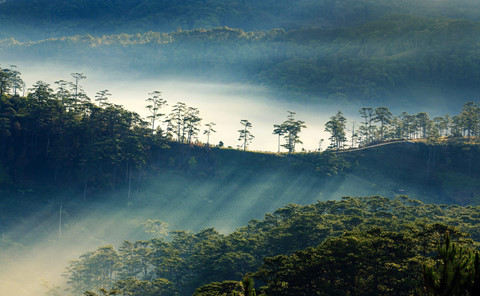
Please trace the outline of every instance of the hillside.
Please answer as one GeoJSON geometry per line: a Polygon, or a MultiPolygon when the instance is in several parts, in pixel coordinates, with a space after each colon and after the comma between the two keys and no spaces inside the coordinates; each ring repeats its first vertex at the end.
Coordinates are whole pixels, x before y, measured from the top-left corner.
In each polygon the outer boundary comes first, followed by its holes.
{"type": "MultiPolygon", "coordinates": [[[[2,229],[7,232],[20,218],[34,223],[39,219],[44,220],[43,229],[48,232],[56,231],[59,206],[63,203],[64,225],[72,225],[77,219],[101,212],[106,216],[123,213],[127,224],[141,216],[143,220],[152,219],[162,219],[175,228],[193,228],[197,230],[213,224],[222,231],[229,231],[253,218],[259,218],[267,211],[271,211],[288,203],[308,204],[320,200],[337,199],[342,196],[352,196],[378,194],[392,198],[403,194],[431,203],[471,205],[479,204],[480,193],[478,163],[480,156],[477,145],[450,145],[434,146],[421,143],[413,144],[406,143],[394,144],[362,151],[343,154],[344,160],[328,153],[316,154],[281,155],[258,153],[244,153],[240,151],[227,149],[179,146],[172,142],[170,148],[162,151],[157,161],[142,172],[140,180],[137,175],[132,177],[130,191],[128,179],[119,175],[115,188],[108,180],[90,183],[86,200],[84,194],[83,181],[55,181],[51,172],[38,169],[19,183],[5,187],[0,191],[2,196],[2,229]],[[196,159],[195,169],[188,166],[187,159],[196,159]]],[[[27,239],[12,233],[14,239],[22,241],[27,239]]],[[[22,227],[28,229],[30,225],[28,221],[22,227]]]]}
{"type": "MultiPolygon", "coordinates": [[[[22,227],[27,229],[39,219],[45,221],[42,227],[55,231],[58,210],[65,212],[64,222],[73,224],[76,218],[92,211],[103,211],[110,214],[119,211],[132,212],[132,219],[139,215],[146,219],[163,219],[177,228],[200,228],[212,225],[222,225],[222,230],[229,231],[250,220],[291,202],[303,204],[346,196],[371,195],[379,194],[392,198],[401,193],[426,202],[468,205],[475,205],[479,203],[480,152],[474,138],[468,140],[466,133],[476,135],[479,131],[462,123],[467,121],[478,122],[478,107],[473,103],[465,103],[463,112],[447,122],[448,116],[428,121],[428,113],[402,117],[409,125],[402,125],[400,121],[388,128],[389,137],[420,137],[423,125],[426,140],[394,142],[381,146],[349,151],[328,150],[324,152],[268,153],[244,151],[201,143],[197,140],[202,127],[199,110],[180,102],[174,105],[171,114],[159,113],[144,120],[139,115],[109,101],[106,91],[97,93],[95,105],[82,91],[78,95],[76,85],[60,81],[56,92],[46,83],[39,81],[25,98],[15,93],[19,74],[7,68],[1,72],[9,77],[0,89],[4,94],[0,101],[0,190],[2,205],[0,212],[1,230],[7,232],[21,221],[26,221],[22,227]],[[448,134],[449,138],[439,141],[439,136],[448,134]],[[168,122],[166,129],[162,130],[163,122],[168,122]],[[194,211],[202,214],[189,215],[194,211]],[[446,125],[436,126],[445,121],[446,125]]],[[[154,92],[149,100],[161,105],[167,103],[154,92]]],[[[381,137],[380,133],[371,129],[366,138],[381,137]]]]}
{"type": "MultiPolygon", "coordinates": [[[[338,201],[326,201],[304,206],[290,204],[264,216],[263,220],[251,220],[248,224],[227,235],[222,234],[211,227],[196,233],[175,230],[167,240],[164,235],[145,241],[126,241],[118,248],[108,245],[84,254],[77,260],[71,261],[66,272],[69,279],[69,290],[79,292],[99,287],[145,296],[153,295],[161,290],[163,295],[191,295],[197,287],[216,281],[196,290],[195,295],[220,295],[233,289],[243,289],[232,281],[239,281],[247,275],[258,279],[265,295],[294,295],[301,291],[303,295],[376,295],[410,295],[425,285],[420,268],[428,262],[435,273],[435,263],[442,261],[435,256],[436,247],[444,241],[447,232],[457,244],[455,248],[473,248],[478,240],[479,231],[478,226],[479,208],[426,204],[402,196],[392,199],[376,196],[355,198],[345,197],[338,201]],[[473,242],[464,231],[470,233],[473,242]]],[[[466,251],[457,257],[446,259],[454,261],[470,254],[466,251]]]]}
{"type": "Polygon", "coordinates": [[[389,15],[396,14],[478,20],[480,7],[476,2],[465,0],[445,1],[389,0],[378,1],[366,0],[324,0],[320,1],[304,0],[292,2],[283,0],[279,1],[254,1],[250,0],[238,1],[231,0],[225,1],[210,0],[206,1],[122,0],[109,1],[77,0],[66,1],[56,0],[7,0],[0,3],[0,26],[4,29],[0,33],[0,38],[14,37],[23,40],[33,40],[70,35],[83,34],[99,35],[117,33],[137,33],[150,31],[171,32],[177,30],[205,29],[227,26],[247,30],[268,30],[274,28],[294,29],[298,28],[341,27],[360,24],[389,15]]]}
{"type": "Polygon", "coordinates": [[[475,102],[480,92],[480,1],[470,0],[103,0],[0,0],[0,296],[105,296],[109,295],[138,296],[372,296],[427,296],[480,295],[480,105],[475,102]]]}
{"type": "MultiPolygon", "coordinates": [[[[251,152],[206,145],[192,139],[198,136],[201,127],[197,109],[177,103],[178,111],[165,116],[175,128],[159,129],[153,132],[150,125],[137,114],[109,102],[107,98],[97,95],[98,106],[84,95],[79,96],[60,84],[56,94],[47,84],[40,81],[27,97],[5,94],[0,101],[0,178],[2,201],[0,216],[2,231],[7,232],[20,221],[27,220],[22,227],[26,228],[39,219],[50,222],[44,224],[45,229],[55,230],[58,209],[62,206],[67,224],[98,207],[109,214],[118,211],[141,213],[145,219],[162,219],[178,228],[201,227],[220,225],[227,231],[290,202],[305,204],[320,200],[334,199],[344,196],[370,195],[379,194],[392,198],[399,194],[405,194],[426,202],[468,205],[476,205],[479,201],[480,156],[479,145],[457,136],[440,142],[394,142],[387,145],[353,151],[280,154],[251,152]],[[192,216],[191,210],[202,214],[192,216]]],[[[463,129],[463,125],[445,127],[453,131],[463,129]]],[[[466,118],[466,108],[458,118],[466,118]]]]}
{"type": "Polygon", "coordinates": [[[460,143],[448,143],[433,145],[409,142],[401,144],[395,144],[352,153],[345,155],[346,159],[358,163],[358,167],[353,170],[352,174],[376,181],[377,186],[391,188],[396,186],[396,192],[416,197],[429,202],[452,203],[465,205],[478,203],[480,197],[479,192],[478,179],[480,175],[479,167],[480,155],[480,147],[476,145],[467,145],[460,143]]]}
{"type": "MultiPolygon", "coordinates": [[[[153,113],[145,119],[121,106],[110,102],[106,90],[98,92],[94,102],[74,83],[58,82],[56,92],[46,82],[38,81],[25,97],[18,94],[19,72],[2,68],[0,116],[0,260],[5,269],[0,272],[0,285],[10,291],[22,289],[27,278],[32,295],[38,294],[38,286],[31,280],[48,271],[60,275],[67,261],[90,249],[103,244],[98,250],[86,253],[71,263],[68,272],[70,289],[78,292],[103,286],[124,285],[122,289],[134,289],[143,296],[149,295],[138,287],[148,287],[188,295],[201,285],[214,281],[235,280],[246,272],[258,271],[257,278],[263,280],[267,293],[292,293],[288,290],[278,290],[270,278],[282,277],[269,265],[261,266],[262,259],[267,258],[296,278],[298,270],[286,267],[298,256],[317,256],[343,240],[354,241],[362,252],[356,258],[368,269],[372,267],[366,258],[376,242],[384,244],[396,239],[395,252],[399,252],[428,234],[435,233],[435,241],[429,242],[429,260],[440,237],[448,230],[459,239],[465,236],[451,226],[459,227],[477,240],[476,213],[479,200],[480,156],[477,125],[467,125],[479,120],[479,107],[473,102],[466,103],[461,113],[449,120],[449,116],[430,119],[426,113],[405,114],[395,123],[381,128],[372,123],[362,142],[367,145],[358,149],[317,152],[264,153],[201,143],[197,138],[201,128],[199,110],[178,101],[169,114],[153,113]],[[249,222],[254,235],[235,240],[226,234],[249,222]],[[120,254],[142,252],[143,271],[120,254]],[[369,146],[369,141],[399,137],[415,140],[400,140],[369,146]],[[334,216],[345,211],[346,216],[323,223],[325,211],[334,216]],[[378,195],[386,197],[360,198],[341,198],[345,196],[378,195]],[[261,242],[263,235],[266,240],[258,249],[247,242],[261,242]],[[119,247],[126,238],[136,243],[126,243],[117,251],[110,243],[119,247]],[[256,220],[278,208],[274,215],[266,215],[263,223],[256,220]],[[412,237],[409,231],[413,226],[419,237],[412,237]],[[253,225],[274,229],[267,233],[253,225]],[[157,239],[171,232],[172,239],[157,239]],[[221,268],[204,273],[212,265],[221,268]],[[194,234],[174,229],[186,229],[198,233],[194,234]],[[115,269],[103,268],[112,262],[115,269]],[[185,274],[185,269],[192,270],[191,277],[185,274]],[[105,266],[95,265],[105,259],[105,266]],[[421,223],[417,217],[429,218],[421,223]],[[317,202],[319,206],[304,206],[317,202]]],[[[420,247],[399,261],[391,261],[387,255],[381,262],[401,268],[391,271],[400,278],[407,277],[412,282],[403,287],[401,280],[395,283],[397,288],[420,287],[419,275],[405,266],[419,266],[418,256],[425,256],[420,247]]],[[[158,110],[166,103],[156,91],[148,99],[150,111],[158,110]]],[[[369,284],[357,289],[368,295],[376,285],[359,271],[358,277],[369,284]]],[[[328,288],[343,290],[346,285],[343,281],[328,288]]],[[[228,282],[224,284],[212,284],[214,289],[232,284],[236,287],[237,283],[228,282]]],[[[46,282],[50,295],[58,289],[46,282]]],[[[290,121],[302,125],[292,114],[290,121]]],[[[370,110],[379,114],[385,107],[370,110]]],[[[469,248],[469,241],[459,240],[469,248]]],[[[199,292],[213,288],[207,285],[199,292]]],[[[339,111],[330,121],[341,116],[339,111]]],[[[323,269],[322,276],[331,272],[323,269]]]]}
{"type": "Polygon", "coordinates": [[[71,68],[90,67],[95,71],[102,71],[106,73],[123,73],[138,80],[153,79],[181,78],[205,82],[228,83],[247,83],[266,86],[285,100],[306,103],[316,102],[327,103],[343,102],[351,104],[389,104],[400,106],[423,100],[432,108],[442,104],[449,108],[468,98],[473,98],[478,93],[480,60],[477,49],[480,26],[477,21],[395,15],[345,28],[307,28],[287,30],[246,31],[237,28],[221,27],[167,33],[141,31],[134,34],[121,34],[93,36],[88,34],[45,39],[33,42],[20,42],[15,39],[6,39],[0,42],[0,51],[4,60],[11,64],[15,63],[53,67],[59,64],[71,68]]]}

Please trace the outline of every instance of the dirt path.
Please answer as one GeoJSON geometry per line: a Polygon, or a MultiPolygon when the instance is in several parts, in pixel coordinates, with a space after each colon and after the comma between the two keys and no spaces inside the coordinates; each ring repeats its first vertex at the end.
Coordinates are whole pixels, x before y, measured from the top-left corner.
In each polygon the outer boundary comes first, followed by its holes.
{"type": "Polygon", "coordinates": [[[402,140],[398,141],[386,142],[368,146],[363,147],[359,148],[347,149],[343,150],[339,150],[338,153],[344,153],[358,151],[364,150],[381,146],[396,144],[401,143],[414,143],[414,141],[410,140],[402,140]]]}

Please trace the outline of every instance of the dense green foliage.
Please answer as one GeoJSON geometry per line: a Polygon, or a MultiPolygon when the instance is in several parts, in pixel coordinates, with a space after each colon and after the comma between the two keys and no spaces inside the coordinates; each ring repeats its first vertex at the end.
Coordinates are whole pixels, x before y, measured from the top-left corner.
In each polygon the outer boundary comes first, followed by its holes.
{"type": "Polygon", "coordinates": [[[320,1],[304,0],[292,2],[284,0],[278,1],[235,1],[231,0],[225,1],[212,0],[204,1],[149,1],[131,0],[109,1],[77,0],[70,1],[50,0],[7,0],[0,3],[0,24],[4,29],[0,36],[11,37],[13,33],[23,38],[36,39],[40,36],[69,35],[79,33],[101,34],[114,32],[118,33],[127,32],[133,33],[149,31],[173,31],[179,28],[185,29],[208,28],[223,26],[228,26],[250,30],[268,29],[282,27],[287,29],[305,27],[334,27],[358,24],[390,14],[400,14],[438,16],[457,18],[478,19],[479,6],[474,2],[465,0],[445,1],[392,0],[375,1],[369,0],[324,0],[320,1]]]}
{"type": "Polygon", "coordinates": [[[473,250],[462,246],[452,242],[447,231],[444,241],[438,247],[438,260],[432,262],[432,260],[423,264],[423,274],[424,278],[426,295],[442,296],[443,295],[476,295],[480,293],[480,254],[477,250],[473,250]]]}
{"type": "Polygon", "coordinates": [[[451,243],[449,230],[446,232],[442,242],[437,238],[444,230],[434,227],[423,233],[408,228],[395,232],[384,231],[380,228],[373,228],[369,230],[348,232],[340,237],[329,239],[317,247],[295,252],[289,256],[278,256],[266,259],[264,264],[255,275],[268,285],[263,288],[267,295],[474,295],[478,294],[478,250],[460,243],[451,243]],[[425,238],[436,233],[437,248],[432,247],[435,243],[428,243],[425,238]]]}
{"type": "Polygon", "coordinates": [[[300,1],[294,5],[287,1],[220,1],[216,0],[200,1],[141,1],[137,0],[105,1],[101,2],[87,0],[71,1],[67,2],[38,0],[34,1],[17,1],[7,1],[0,6],[0,14],[3,18],[2,25],[6,25],[9,29],[23,37],[35,39],[30,32],[24,32],[25,28],[29,28],[33,25],[40,25],[45,31],[37,33],[43,35],[54,35],[60,33],[74,34],[79,32],[101,34],[111,32],[142,32],[151,30],[164,31],[174,31],[180,28],[186,29],[207,28],[222,26],[231,26],[249,29],[259,29],[289,26],[299,26],[306,15],[310,21],[314,21],[314,15],[307,16],[307,10],[310,6],[317,6],[311,1],[300,1]],[[16,28],[11,28],[8,21],[20,18],[28,21],[16,28]],[[290,20],[285,19],[286,14],[290,15],[290,20]]]}
{"type": "Polygon", "coordinates": [[[55,94],[48,84],[39,81],[33,88],[27,97],[14,96],[1,98],[0,107],[2,127],[1,132],[0,157],[5,170],[13,181],[22,181],[31,176],[41,176],[45,181],[49,179],[65,183],[80,179],[84,180],[86,185],[91,182],[107,182],[115,186],[117,170],[122,172],[141,168],[152,154],[151,145],[161,146],[157,141],[162,137],[153,135],[138,114],[128,111],[119,105],[107,104],[103,108],[95,105],[85,96],[77,98],[71,94],[59,93],[55,94]]]}
{"type": "MultiPolygon", "coordinates": [[[[257,271],[254,276],[264,283],[266,295],[369,295],[410,295],[422,287],[422,263],[429,259],[432,265],[435,261],[434,254],[446,231],[463,244],[473,244],[462,232],[470,233],[474,241],[480,240],[479,217],[479,208],[426,204],[400,196],[392,200],[378,196],[365,198],[344,197],[339,201],[328,201],[306,206],[289,205],[265,216],[262,221],[254,220],[229,235],[223,235],[212,229],[205,229],[195,234],[176,230],[169,239],[157,238],[148,241],[126,242],[117,250],[106,246],[81,256],[79,260],[71,262],[67,272],[71,288],[77,291],[103,287],[110,289],[115,281],[131,277],[142,280],[165,279],[172,282],[180,295],[188,295],[201,285],[216,281],[239,280],[247,273],[257,271]]],[[[217,289],[212,286],[196,292],[200,296],[204,291],[217,289]]],[[[216,283],[226,289],[229,285],[216,283]]]]}
{"type": "Polygon", "coordinates": [[[267,295],[411,295],[417,293],[422,284],[419,266],[424,257],[419,256],[423,248],[416,237],[406,231],[392,232],[384,231],[379,228],[372,228],[371,230],[349,232],[339,237],[327,240],[317,247],[299,251],[289,256],[282,255],[267,259],[256,275],[268,285],[265,290],[267,295]]]}

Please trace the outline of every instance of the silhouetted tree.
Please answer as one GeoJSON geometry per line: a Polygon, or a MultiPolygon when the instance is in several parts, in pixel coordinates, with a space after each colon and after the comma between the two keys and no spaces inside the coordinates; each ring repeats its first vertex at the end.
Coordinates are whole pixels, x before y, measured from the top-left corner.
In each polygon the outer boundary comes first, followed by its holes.
{"type": "Polygon", "coordinates": [[[107,102],[109,98],[111,95],[108,90],[100,90],[102,91],[98,91],[95,96],[96,99],[94,100],[98,102],[99,107],[103,107],[108,106],[108,104],[107,102]]]}
{"type": "Polygon", "coordinates": [[[195,138],[200,130],[201,119],[199,116],[199,110],[196,108],[192,107],[188,107],[187,111],[184,118],[184,125],[186,136],[187,142],[188,144],[192,143],[193,138],[195,138]]]}
{"type": "Polygon", "coordinates": [[[80,88],[79,84],[80,80],[85,79],[86,79],[86,76],[82,73],[72,73],[71,75],[75,80],[73,84],[72,84],[74,91],[75,100],[78,101],[79,98],[80,88]]]}
{"type": "Polygon", "coordinates": [[[205,124],[206,129],[203,134],[206,135],[207,135],[207,143],[206,141],[207,146],[209,146],[210,138],[211,133],[215,133],[217,131],[212,128],[217,124],[211,122],[207,124],[205,124]]]}
{"type": "Polygon", "coordinates": [[[476,103],[472,102],[466,102],[459,116],[459,122],[466,134],[469,139],[472,135],[476,135],[478,134],[480,119],[480,107],[476,103]]]}
{"type": "Polygon", "coordinates": [[[254,138],[254,137],[251,132],[252,126],[252,124],[247,120],[241,120],[240,123],[242,125],[242,129],[238,130],[239,134],[239,136],[238,140],[242,143],[240,146],[243,150],[244,151],[246,151],[248,145],[254,138]]]}
{"type": "Polygon", "coordinates": [[[431,126],[432,122],[429,117],[429,116],[426,112],[422,112],[415,115],[416,122],[418,126],[418,127],[421,131],[421,137],[423,138],[427,138],[428,132],[431,126]]]}
{"type": "Polygon", "coordinates": [[[301,143],[299,136],[302,128],[307,128],[303,121],[294,119],[296,113],[288,110],[287,120],[280,125],[283,130],[286,143],[282,146],[287,149],[289,153],[294,153],[296,144],[301,143]]]}
{"type": "Polygon", "coordinates": [[[391,123],[393,115],[392,114],[387,107],[378,107],[377,109],[376,107],[374,114],[373,121],[378,122],[380,122],[380,139],[384,141],[384,136],[386,127],[391,123]]]}
{"type": "Polygon", "coordinates": [[[281,145],[280,141],[281,137],[282,136],[284,135],[286,131],[285,130],[285,126],[284,128],[283,124],[277,125],[279,124],[274,124],[274,128],[273,133],[274,135],[278,135],[278,151],[276,152],[280,153],[280,149],[281,145]]]}
{"type": "Polygon", "coordinates": [[[342,148],[346,140],[346,119],[341,111],[338,111],[336,115],[330,117],[330,119],[325,125],[325,130],[331,134],[330,140],[331,140],[330,148],[338,149],[342,148]]]}
{"type": "Polygon", "coordinates": [[[360,115],[363,119],[362,124],[360,128],[360,133],[362,136],[364,144],[366,144],[372,141],[371,136],[371,124],[373,120],[374,113],[374,109],[370,107],[364,107],[359,110],[360,115]]]}
{"type": "Polygon", "coordinates": [[[178,102],[172,107],[172,111],[169,115],[166,121],[168,126],[167,131],[171,132],[177,136],[177,142],[181,143],[185,142],[185,124],[187,108],[186,104],[182,102],[178,102]]]}
{"type": "Polygon", "coordinates": [[[164,115],[158,111],[165,105],[166,105],[166,100],[165,100],[161,97],[162,93],[159,91],[155,91],[151,93],[149,93],[150,97],[145,100],[150,104],[145,107],[149,110],[149,112],[152,114],[146,117],[151,120],[151,126],[152,134],[153,134],[155,130],[155,123],[157,119],[164,115]]]}

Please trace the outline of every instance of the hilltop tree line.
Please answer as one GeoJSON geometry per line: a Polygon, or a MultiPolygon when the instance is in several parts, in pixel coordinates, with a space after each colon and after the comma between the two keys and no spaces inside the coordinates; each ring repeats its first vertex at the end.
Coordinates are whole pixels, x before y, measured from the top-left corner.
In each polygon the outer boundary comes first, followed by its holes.
{"type": "MultiPolygon", "coordinates": [[[[198,139],[202,135],[206,140],[206,146],[210,147],[211,137],[216,131],[214,121],[203,125],[199,109],[179,101],[171,107],[170,114],[165,112],[166,101],[159,90],[151,92],[146,100],[147,118],[143,119],[137,113],[126,110],[121,106],[110,102],[111,95],[107,89],[98,91],[93,101],[82,89],[82,80],[87,78],[81,73],[72,73],[72,81],[59,80],[55,82],[55,89],[47,83],[39,81],[27,90],[19,72],[13,66],[7,69],[0,69],[0,135],[1,183],[7,183],[27,177],[40,171],[48,173],[38,174],[47,180],[81,180],[84,197],[88,195],[89,188],[94,188],[106,183],[114,189],[117,185],[132,187],[141,180],[147,166],[175,165],[191,170],[199,165],[199,160],[189,153],[184,153],[184,160],[166,159],[162,151],[173,145],[205,145],[198,139]]],[[[469,139],[477,139],[480,132],[480,108],[475,102],[467,102],[460,114],[452,117],[448,115],[432,118],[425,112],[411,115],[404,112],[395,117],[386,107],[364,107],[359,112],[362,119],[360,126],[351,130],[351,141],[347,141],[347,120],[341,111],[329,118],[324,129],[331,134],[329,148],[336,150],[344,148],[362,146],[385,140],[425,138],[434,141],[442,137],[465,137],[469,139]]],[[[273,134],[278,136],[278,153],[283,148],[291,155],[298,150],[297,145],[302,143],[300,136],[302,129],[307,127],[304,121],[296,118],[295,112],[288,111],[286,121],[273,125],[273,134]]],[[[255,137],[253,124],[248,119],[241,119],[238,132],[239,149],[246,151],[255,137]]],[[[221,140],[217,146],[224,146],[221,140]]]]}
{"type": "Polygon", "coordinates": [[[459,138],[464,137],[470,140],[477,140],[480,135],[480,108],[476,102],[468,102],[464,104],[461,113],[452,117],[448,114],[431,118],[428,113],[422,112],[415,114],[410,114],[403,112],[397,116],[393,115],[387,107],[363,107],[358,111],[362,119],[356,130],[354,124],[351,130],[350,142],[348,138],[347,120],[341,111],[334,115],[330,119],[326,124],[325,130],[331,134],[330,141],[330,148],[338,149],[347,147],[354,148],[352,147],[364,146],[383,141],[398,139],[427,139],[431,141],[437,141],[443,137],[459,138]]]}
{"type": "Polygon", "coordinates": [[[391,199],[376,196],[363,198],[345,197],[338,201],[326,201],[307,206],[289,205],[265,216],[263,220],[253,220],[229,235],[220,234],[214,229],[205,229],[195,234],[183,231],[172,231],[169,240],[163,235],[150,240],[133,242],[126,241],[117,249],[110,245],[100,247],[94,251],[83,254],[78,260],[71,261],[65,275],[68,281],[67,289],[75,295],[81,295],[85,290],[96,291],[102,288],[124,295],[140,296],[157,295],[223,295],[245,295],[245,290],[251,290],[248,278],[257,280],[257,295],[448,295],[438,292],[439,284],[464,291],[478,286],[478,271],[472,270],[479,254],[474,249],[478,244],[480,232],[478,225],[478,207],[467,207],[426,204],[401,196],[391,199]],[[447,235],[452,242],[446,242],[447,235]]]}
{"type": "MultiPolygon", "coordinates": [[[[121,106],[110,102],[111,93],[106,89],[98,91],[93,99],[87,96],[82,87],[82,83],[86,76],[82,73],[72,73],[70,81],[64,80],[56,81],[54,86],[39,80],[31,88],[27,88],[13,65],[10,69],[0,68],[0,184],[18,184],[32,180],[40,181],[49,184],[64,184],[73,183],[83,191],[83,196],[85,200],[91,191],[102,188],[128,187],[129,199],[133,188],[137,188],[150,169],[168,166],[190,171],[203,167],[206,174],[210,175],[215,166],[210,143],[211,137],[216,131],[214,121],[203,125],[199,109],[178,101],[167,115],[164,108],[167,104],[160,91],[152,91],[146,100],[147,118],[142,118],[137,113],[126,110],[121,106]],[[195,146],[207,146],[201,158],[197,158],[191,148],[195,146]],[[179,150],[177,154],[167,152],[172,146],[179,150]],[[206,138],[206,145],[199,141],[200,135],[206,138]]],[[[241,120],[238,131],[240,145],[245,151],[253,138],[252,125],[248,120],[241,120]]],[[[223,147],[221,140],[217,146],[223,147]]]]}
{"type": "MultiPolygon", "coordinates": [[[[74,82],[56,81],[56,91],[50,85],[41,81],[36,82],[28,91],[27,96],[20,96],[12,86],[14,76],[3,75],[0,89],[3,94],[0,103],[0,157],[3,169],[14,180],[23,179],[40,171],[45,172],[42,177],[55,180],[82,180],[85,198],[90,185],[99,182],[105,182],[114,186],[122,180],[129,182],[133,171],[139,171],[151,156],[155,147],[160,147],[161,137],[152,136],[144,121],[138,114],[126,110],[121,106],[107,102],[109,95],[107,90],[98,92],[96,97],[97,105],[83,92],[79,83],[85,76],[79,73],[73,73],[74,82]]],[[[2,184],[13,180],[2,179],[2,184]]],[[[0,73],[12,73],[3,69],[0,73]]]]}

